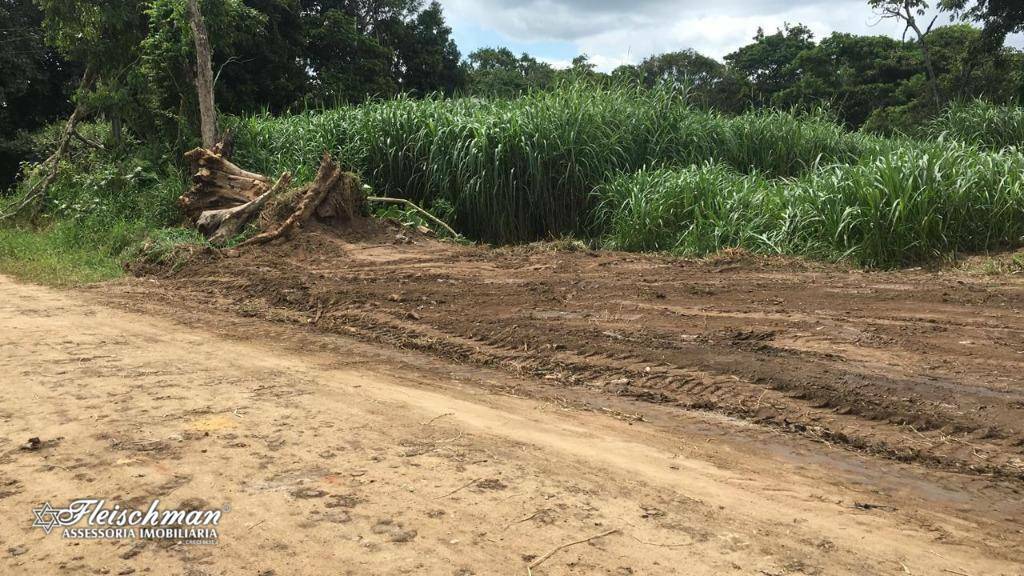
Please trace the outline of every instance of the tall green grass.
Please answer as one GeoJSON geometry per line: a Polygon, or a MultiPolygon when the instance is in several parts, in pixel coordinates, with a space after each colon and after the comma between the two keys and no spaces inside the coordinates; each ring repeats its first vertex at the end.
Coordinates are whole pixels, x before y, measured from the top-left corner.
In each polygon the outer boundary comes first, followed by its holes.
{"type": "Polygon", "coordinates": [[[865,266],[894,266],[933,260],[958,253],[994,250],[1024,245],[1024,156],[1018,153],[992,154],[964,145],[935,144],[918,147],[906,147],[858,164],[833,164],[797,178],[772,181],[740,174],[723,166],[709,165],[673,170],[643,171],[620,178],[598,189],[601,202],[597,218],[609,244],[628,250],[669,250],[687,254],[704,254],[728,247],[742,247],[755,251],[806,255],[835,260],[849,260],[865,266]]]}
{"type": "Polygon", "coordinates": [[[925,135],[930,138],[956,141],[991,150],[999,150],[1010,147],[1024,148],[1024,107],[999,105],[979,100],[968,103],[953,105],[942,114],[928,123],[925,129],[925,135]]]}
{"type": "Polygon", "coordinates": [[[634,174],[621,176],[598,188],[600,202],[595,212],[597,229],[605,231],[604,242],[610,248],[632,251],[670,251],[685,254],[706,254],[726,247],[743,246],[768,251],[779,251],[776,236],[780,229],[783,200],[778,185],[761,177],[742,174],[725,165],[708,164],[680,169],[642,170],[634,174]]]}
{"type": "Polygon", "coordinates": [[[868,162],[847,166],[832,166],[801,179],[790,187],[791,201],[797,221],[788,227],[794,235],[793,252],[846,257],[864,265],[883,266],[910,264],[967,252],[988,251],[1020,246],[1024,241],[1024,156],[1015,152],[1003,154],[990,153],[962,144],[933,145],[901,148],[868,162]]]}
{"type": "Polygon", "coordinates": [[[593,209],[593,190],[619,174],[648,166],[679,166],[716,160],[748,173],[793,177],[823,162],[849,162],[878,150],[880,140],[847,132],[835,123],[821,116],[798,117],[780,112],[766,112],[730,118],[690,107],[680,95],[667,91],[568,85],[554,91],[535,93],[513,101],[463,100],[397,100],[283,118],[260,116],[235,120],[237,150],[241,163],[268,174],[298,170],[300,177],[312,177],[311,168],[324,151],[332,152],[380,193],[409,199],[428,206],[439,201],[453,207],[454,226],[470,237],[493,242],[519,241],[583,232],[593,209]]]}
{"type": "MultiPolygon", "coordinates": [[[[630,250],[664,250],[695,255],[729,247],[856,261],[869,266],[899,265],[965,252],[1024,245],[1024,210],[1021,203],[1024,162],[1015,147],[1024,139],[1024,115],[1019,108],[1000,108],[978,103],[952,109],[926,127],[932,140],[888,139],[848,132],[825,115],[765,111],[728,117],[689,106],[682,95],[670,91],[574,84],[512,100],[460,99],[401,99],[283,117],[258,116],[226,119],[235,134],[237,164],[272,176],[288,170],[300,181],[312,179],[321,155],[329,151],[347,168],[359,172],[378,194],[407,198],[445,215],[458,231],[474,239],[499,243],[578,235],[604,239],[609,246],[630,250]]],[[[175,200],[188,184],[182,173],[157,152],[123,155],[84,148],[75,151],[52,190],[46,212],[48,222],[34,247],[18,229],[0,237],[0,267],[50,254],[107,273],[144,237],[179,220],[175,200]]]]}

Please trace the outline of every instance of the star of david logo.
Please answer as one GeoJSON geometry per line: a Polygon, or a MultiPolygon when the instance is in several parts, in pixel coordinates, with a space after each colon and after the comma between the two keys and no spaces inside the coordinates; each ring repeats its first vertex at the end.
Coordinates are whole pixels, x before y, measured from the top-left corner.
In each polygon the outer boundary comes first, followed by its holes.
{"type": "Polygon", "coordinates": [[[62,525],[57,518],[58,513],[62,510],[54,508],[47,502],[42,507],[33,509],[33,513],[35,517],[32,526],[42,528],[45,534],[49,535],[54,527],[62,525]]]}

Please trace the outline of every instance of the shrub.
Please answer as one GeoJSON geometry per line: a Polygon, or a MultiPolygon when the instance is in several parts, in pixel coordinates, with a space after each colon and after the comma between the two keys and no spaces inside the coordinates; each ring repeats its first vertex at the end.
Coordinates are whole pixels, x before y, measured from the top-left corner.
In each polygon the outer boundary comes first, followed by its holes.
{"type": "Polygon", "coordinates": [[[864,265],[887,266],[913,263],[969,251],[985,251],[1018,246],[1024,241],[1024,157],[1017,153],[1001,154],[987,153],[965,145],[936,144],[932,146],[899,148],[892,153],[858,165],[834,165],[794,182],[789,193],[793,222],[787,226],[792,232],[795,251],[811,255],[826,254],[834,258],[847,257],[864,265]]]}
{"type": "Polygon", "coordinates": [[[895,266],[931,260],[960,253],[1012,248],[1024,244],[1024,156],[1015,152],[999,154],[980,151],[970,146],[938,143],[926,146],[906,147],[858,164],[832,164],[798,178],[772,181],[741,174],[722,166],[709,165],[672,170],[647,170],[621,177],[599,189],[601,201],[597,220],[609,246],[629,250],[664,250],[702,254],[734,246],[756,251],[782,252],[837,260],[844,259],[868,266],[895,266]]]}

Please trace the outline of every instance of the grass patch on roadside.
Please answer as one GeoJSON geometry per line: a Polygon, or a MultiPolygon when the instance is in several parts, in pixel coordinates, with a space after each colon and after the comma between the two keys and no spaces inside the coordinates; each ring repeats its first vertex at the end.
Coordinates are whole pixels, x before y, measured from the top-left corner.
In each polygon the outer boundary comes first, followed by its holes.
{"type": "MultiPolygon", "coordinates": [[[[140,256],[140,247],[150,237],[175,224],[180,217],[176,201],[189,184],[183,173],[165,157],[166,152],[137,146],[120,151],[99,150],[79,145],[71,148],[67,157],[61,163],[59,175],[48,190],[46,201],[38,215],[31,222],[21,221],[0,226],[0,272],[23,280],[56,286],[74,286],[113,279],[123,275],[125,262],[140,256]]],[[[17,204],[42,175],[37,166],[27,166],[23,179],[7,198],[0,197],[0,214],[17,204]]],[[[39,150],[49,150],[55,147],[56,130],[52,127],[34,136],[39,150]]],[[[89,122],[79,128],[92,140],[103,141],[107,126],[89,122]]]]}
{"type": "Polygon", "coordinates": [[[578,84],[509,100],[457,99],[400,99],[281,117],[264,115],[229,119],[236,137],[236,160],[246,168],[273,176],[290,170],[298,181],[311,178],[319,155],[328,150],[347,168],[357,172],[379,195],[406,198],[427,209],[449,213],[451,225],[471,239],[497,243],[527,242],[566,235],[589,236],[595,189],[620,174],[648,167],[676,167],[715,161],[738,171],[772,178],[797,176],[826,163],[849,163],[879,154],[889,141],[847,131],[825,115],[765,111],[729,117],[691,107],[683,94],[670,91],[578,84]]]}
{"type": "MultiPolygon", "coordinates": [[[[530,94],[515,100],[404,98],[286,116],[225,117],[236,136],[236,164],[271,177],[290,170],[298,184],[313,178],[320,155],[327,150],[374,188],[376,195],[409,199],[442,218],[470,240],[509,245],[564,237],[581,239],[589,246],[701,256],[736,247],[759,253],[778,253],[880,268],[920,264],[1024,247],[1024,108],[972,103],[952,108],[917,135],[885,138],[845,130],[825,113],[794,113],[766,110],[730,117],[689,106],[684,95],[670,91],[579,84],[530,94]]],[[[174,159],[178,152],[137,143],[115,151],[75,146],[50,191],[39,230],[0,230],[0,271],[51,284],[70,285],[115,277],[128,259],[174,268],[204,243],[196,234],[173,228],[182,218],[175,200],[189,187],[189,177],[174,159]]],[[[376,214],[410,225],[430,225],[416,213],[386,206],[376,214]]],[[[38,150],[52,149],[58,129],[38,134],[38,150]]],[[[15,202],[39,175],[31,170],[8,202],[15,202]]],[[[93,123],[81,127],[93,140],[103,140],[105,126],[93,123]]]]}
{"type": "Polygon", "coordinates": [[[67,246],[60,224],[40,230],[31,230],[12,228],[0,228],[0,273],[25,281],[60,287],[76,286],[113,279],[123,275],[123,266],[119,259],[92,247],[77,247],[67,246]]]}

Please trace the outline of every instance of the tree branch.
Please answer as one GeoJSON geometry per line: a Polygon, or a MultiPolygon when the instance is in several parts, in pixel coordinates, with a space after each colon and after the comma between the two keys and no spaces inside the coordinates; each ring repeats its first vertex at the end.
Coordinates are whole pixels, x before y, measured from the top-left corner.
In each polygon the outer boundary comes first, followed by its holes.
{"type": "Polygon", "coordinates": [[[404,205],[412,209],[421,214],[434,223],[442,227],[456,239],[462,236],[444,222],[424,209],[412,202],[406,199],[379,197],[367,197],[365,201],[389,204],[404,205]]]}

